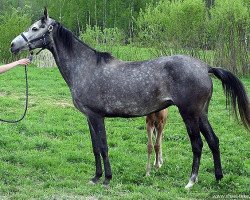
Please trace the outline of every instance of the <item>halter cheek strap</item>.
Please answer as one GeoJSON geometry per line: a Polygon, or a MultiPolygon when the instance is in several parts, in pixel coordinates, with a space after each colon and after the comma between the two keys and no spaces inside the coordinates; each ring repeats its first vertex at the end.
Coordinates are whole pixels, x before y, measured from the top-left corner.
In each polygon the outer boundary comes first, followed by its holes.
{"type": "Polygon", "coordinates": [[[27,45],[29,48],[30,53],[32,50],[32,46],[31,48],[32,43],[36,42],[37,41],[42,40],[43,42],[44,47],[42,47],[42,51],[50,42],[48,41],[48,37],[52,31],[54,27],[53,25],[49,25],[47,32],[46,32],[41,36],[37,38],[35,38],[29,41],[25,35],[23,34],[25,33],[21,33],[21,35],[26,42],[27,42],[27,45]]]}
{"type": "Polygon", "coordinates": [[[21,35],[25,41],[26,41],[29,48],[29,51],[31,51],[31,44],[24,34],[22,32],[21,35]]]}

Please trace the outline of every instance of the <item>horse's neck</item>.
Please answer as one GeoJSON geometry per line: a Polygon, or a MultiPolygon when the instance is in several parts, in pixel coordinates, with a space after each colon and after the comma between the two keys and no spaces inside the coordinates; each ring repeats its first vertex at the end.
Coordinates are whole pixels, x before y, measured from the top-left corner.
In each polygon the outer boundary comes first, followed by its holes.
{"type": "Polygon", "coordinates": [[[70,88],[72,86],[73,82],[73,78],[79,75],[83,75],[88,73],[87,72],[90,67],[94,67],[94,60],[96,59],[95,52],[91,49],[88,47],[84,45],[75,38],[73,38],[72,43],[72,49],[67,49],[64,45],[59,39],[55,38],[54,39],[54,43],[53,48],[50,49],[55,59],[57,65],[64,79],[70,88]]]}

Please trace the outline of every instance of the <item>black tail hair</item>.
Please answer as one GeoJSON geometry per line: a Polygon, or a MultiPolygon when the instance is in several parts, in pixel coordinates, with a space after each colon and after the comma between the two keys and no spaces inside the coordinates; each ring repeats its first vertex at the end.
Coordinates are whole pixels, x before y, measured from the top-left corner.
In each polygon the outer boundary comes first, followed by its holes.
{"type": "Polygon", "coordinates": [[[239,113],[244,126],[249,130],[250,130],[250,113],[249,100],[245,89],[242,83],[235,75],[228,71],[221,68],[209,68],[209,73],[213,73],[216,77],[222,81],[222,84],[225,95],[226,93],[227,105],[228,105],[232,106],[233,110],[234,113],[238,121],[237,107],[238,107],[239,113]]]}

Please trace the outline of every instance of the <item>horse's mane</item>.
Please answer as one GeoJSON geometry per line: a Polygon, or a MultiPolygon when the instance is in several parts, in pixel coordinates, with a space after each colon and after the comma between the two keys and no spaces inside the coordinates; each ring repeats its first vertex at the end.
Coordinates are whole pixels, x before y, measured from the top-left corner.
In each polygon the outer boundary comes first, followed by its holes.
{"type": "Polygon", "coordinates": [[[64,45],[67,49],[71,50],[73,46],[73,39],[75,39],[79,41],[82,44],[88,48],[89,48],[94,51],[96,56],[97,62],[98,65],[102,60],[106,63],[110,61],[113,57],[110,53],[106,52],[100,52],[92,48],[86,44],[77,37],[70,31],[64,27],[59,23],[56,24],[58,25],[57,32],[57,37],[62,41],[64,45]]]}
{"type": "Polygon", "coordinates": [[[71,50],[73,46],[73,33],[71,32],[65,28],[59,23],[57,23],[58,27],[57,28],[57,37],[61,40],[63,44],[67,49],[71,50]]]}

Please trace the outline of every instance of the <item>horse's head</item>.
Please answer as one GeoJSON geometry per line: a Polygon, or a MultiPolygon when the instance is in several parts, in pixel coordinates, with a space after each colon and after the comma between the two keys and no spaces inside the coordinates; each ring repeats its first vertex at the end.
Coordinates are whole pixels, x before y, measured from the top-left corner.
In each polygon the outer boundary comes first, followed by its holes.
{"type": "Polygon", "coordinates": [[[52,19],[48,17],[48,13],[46,8],[45,7],[44,14],[40,20],[39,20],[29,27],[28,30],[22,33],[14,39],[11,43],[11,52],[16,54],[17,53],[22,50],[30,50],[30,51],[37,48],[46,48],[50,44],[52,40],[51,33],[53,30],[54,25],[56,24],[55,20],[52,19]]]}

